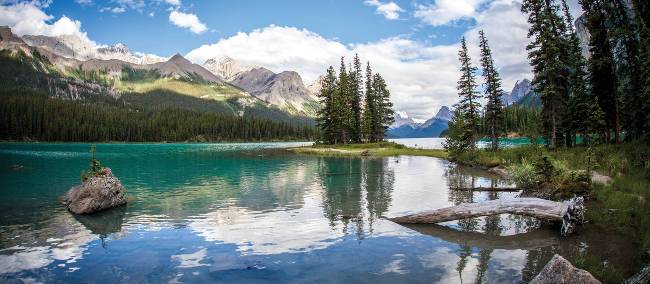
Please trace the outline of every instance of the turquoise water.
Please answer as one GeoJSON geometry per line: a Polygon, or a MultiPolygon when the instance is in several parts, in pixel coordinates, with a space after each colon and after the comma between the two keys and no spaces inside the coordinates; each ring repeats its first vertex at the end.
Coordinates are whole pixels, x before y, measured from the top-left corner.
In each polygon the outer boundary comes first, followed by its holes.
{"type": "MultiPolygon", "coordinates": [[[[428,149],[444,149],[444,144],[445,138],[397,138],[395,139],[389,139],[390,141],[408,146],[408,147],[428,149]]],[[[515,147],[530,144],[530,139],[523,137],[517,138],[500,138],[499,141],[500,147],[515,147]]],[[[491,143],[489,139],[482,139],[476,142],[479,148],[485,148],[489,147],[491,143]]],[[[544,141],[541,139],[536,142],[539,144],[543,144],[544,141]]]]}
{"type": "Polygon", "coordinates": [[[476,282],[524,282],[530,280],[556,252],[572,260],[592,255],[629,275],[636,266],[634,241],[625,236],[610,236],[588,228],[571,237],[559,239],[557,228],[542,226],[533,219],[507,215],[450,222],[440,226],[403,227],[384,219],[392,216],[468,202],[499,198],[513,198],[517,193],[469,193],[449,190],[450,185],[504,185],[508,184],[480,171],[456,167],[443,160],[425,157],[365,158],[325,158],[293,154],[285,149],[302,143],[261,143],[253,144],[97,144],[98,158],[118,176],[128,191],[130,202],[125,207],[90,216],[72,216],[59,201],[59,197],[72,186],[78,184],[80,172],[87,167],[90,156],[88,144],[0,144],[0,183],[2,195],[0,202],[0,282],[135,282],[139,283],[256,282],[352,282],[385,283],[476,282]]]}

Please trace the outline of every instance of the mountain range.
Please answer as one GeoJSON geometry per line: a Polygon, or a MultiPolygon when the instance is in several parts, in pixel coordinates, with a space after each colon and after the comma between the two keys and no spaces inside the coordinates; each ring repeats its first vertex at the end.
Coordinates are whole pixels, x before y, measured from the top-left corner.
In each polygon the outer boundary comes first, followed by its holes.
{"type": "MultiPolygon", "coordinates": [[[[51,75],[56,73],[61,84],[45,84],[46,91],[54,96],[63,96],[69,99],[80,99],[78,92],[83,85],[95,87],[94,94],[104,93],[116,98],[125,95],[132,98],[135,93],[159,99],[151,104],[174,105],[169,99],[171,94],[190,97],[201,100],[208,100],[219,105],[218,109],[236,115],[256,114],[265,117],[281,117],[285,120],[289,120],[293,117],[302,117],[313,122],[319,102],[312,91],[306,87],[298,73],[291,71],[286,71],[276,74],[265,68],[257,66],[244,66],[234,59],[228,57],[208,60],[202,65],[194,64],[179,54],[166,58],[133,52],[126,46],[122,44],[111,46],[95,46],[75,36],[59,36],[55,37],[26,35],[21,37],[14,35],[8,27],[0,27],[0,48],[9,51],[9,57],[17,60],[23,55],[32,59],[42,59],[38,64],[38,71],[51,75]],[[160,96],[161,92],[167,93],[164,97],[160,96]]],[[[192,105],[200,105],[196,100],[192,105]]]]}
{"type": "Polygon", "coordinates": [[[448,128],[448,124],[453,115],[450,109],[446,106],[442,106],[438,111],[437,114],[423,123],[416,123],[413,119],[396,114],[395,121],[388,131],[388,136],[394,138],[414,138],[435,137],[439,137],[442,133],[442,132],[448,128]]]}
{"type": "MultiPolygon", "coordinates": [[[[418,123],[408,116],[396,113],[394,122],[390,127],[388,131],[388,136],[394,138],[412,138],[439,137],[448,127],[449,120],[451,121],[453,114],[447,106],[442,106],[434,116],[423,123],[418,123]]],[[[502,101],[505,106],[510,106],[512,105],[537,108],[541,107],[541,101],[539,95],[532,90],[531,80],[525,79],[516,82],[511,92],[502,96],[502,101]]]]}

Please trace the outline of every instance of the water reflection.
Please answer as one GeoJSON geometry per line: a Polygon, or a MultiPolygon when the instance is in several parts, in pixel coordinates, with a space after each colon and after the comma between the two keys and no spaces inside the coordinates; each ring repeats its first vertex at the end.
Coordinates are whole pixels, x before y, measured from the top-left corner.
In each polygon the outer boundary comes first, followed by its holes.
{"type": "Polygon", "coordinates": [[[323,189],[323,209],[325,217],[329,219],[331,228],[340,227],[343,234],[349,234],[348,229],[352,229],[358,239],[363,239],[365,232],[373,233],[373,223],[387,212],[391,202],[391,194],[394,182],[394,173],[390,167],[388,159],[370,159],[319,159],[319,176],[323,189]]]}
{"type": "Polygon", "coordinates": [[[634,242],[623,236],[604,244],[607,234],[586,229],[568,238],[559,238],[555,228],[546,228],[534,219],[505,214],[434,225],[402,227],[383,218],[462,203],[515,197],[517,193],[457,191],[454,187],[509,186],[508,182],[481,171],[456,166],[445,161],[424,157],[367,158],[323,158],[294,155],[282,150],[262,151],[256,149],[214,150],[214,146],[158,146],[151,148],[132,145],[105,146],[106,159],[123,182],[133,200],[125,207],[90,216],[72,216],[56,199],[78,180],[78,167],[86,164],[85,148],[74,146],[70,149],[57,145],[52,156],[37,149],[37,155],[0,151],[0,175],[7,198],[2,205],[13,205],[13,210],[3,210],[0,222],[0,283],[18,280],[80,282],[100,279],[109,282],[245,282],[264,281],[287,282],[461,282],[514,282],[530,280],[556,252],[572,260],[585,256],[606,260],[616,268],[636,266],[634,242]],[[24,171],[3,171],[3,163],[27,165],[24,171]]]}

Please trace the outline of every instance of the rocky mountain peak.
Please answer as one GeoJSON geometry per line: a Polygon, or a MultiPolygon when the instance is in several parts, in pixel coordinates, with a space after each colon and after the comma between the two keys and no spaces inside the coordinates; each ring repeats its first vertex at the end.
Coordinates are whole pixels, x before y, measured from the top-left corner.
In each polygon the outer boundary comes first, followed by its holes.
{"type": "Polygon", "coordinates": [[[218,59],[216,58],[212,58],[205,61],[202,66],[214,74],[219,76],[229,81],[233,80],[237,74],[250,69],[250,67],[244,66],[236,60],[227,56],[225,56],[218,59]]]}
{"type": "Polygon", "coordinates": [[[511,105],[517,102],[527,94],[531,91],[532,87],[530,80],[526,79],[522,79],[524,80],[517,81],[514,86],[510,94],[505,94],[502,97],[502,101],[506,106],[511,105]]]}
{"type": "Polygon", "coordinates": [[[191,62],[190,61],[186,59],[181,55],[178,53],[177,53],[171,57],[168,61],[169,62],[187,63],[191,62]]]}
{"type": "Polygon", "coordinates": [[[323,81],[324,81],[325,76],[324,75],[320,75],[317,79],[307,86],[307,90],[308,89],[314,94],[319,94],[321,90],[323,81]]]}
{"type": "Polygon", "coordinates": [[[435,118],[442,120],[449,121],[451,121],[453,114],[450,109],[446,106],[442,106],[439,110],[435,116],[435,118]]]}

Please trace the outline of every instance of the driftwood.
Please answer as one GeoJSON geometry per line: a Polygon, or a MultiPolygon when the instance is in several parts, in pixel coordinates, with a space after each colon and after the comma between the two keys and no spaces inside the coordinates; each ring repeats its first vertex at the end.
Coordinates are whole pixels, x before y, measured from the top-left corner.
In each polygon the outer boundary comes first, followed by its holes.
{"type": "Polygon", "coordinates": [[[476,203],[465,203],[455,206],[409,215],[393,218],[390,219],[396,223],[419,224],[431,224],[461,219],[501,214],[505,213],[523,215],[534,217],[546,221],[551,221],[562,222],[562,227],[561,231],[562,235],[566,235],[572,232],[576,224],[583,222],[583,217],[584,209],[582,197],[578,197],[569,201],[559,202],[536,198],[523,198],[501,199],[487,201],[476,203]]]}
{"type": "Polygon", "coordinates": [[[521,188],[505,187],[506,188],[500,187],[451,187],[452,190],[463,191],[477,191],[498,192],[515,192],[523,190],[521,188]]]}

